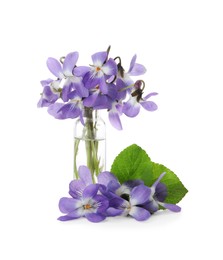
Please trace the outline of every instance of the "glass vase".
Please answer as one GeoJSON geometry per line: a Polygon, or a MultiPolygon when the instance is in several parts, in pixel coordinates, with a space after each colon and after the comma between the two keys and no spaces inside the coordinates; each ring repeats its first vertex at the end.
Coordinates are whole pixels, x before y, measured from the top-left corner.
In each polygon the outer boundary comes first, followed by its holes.
{"type": "Polygon", "coordinates": [[[92,177],[93,184],[97,181],[97,176],[100,172],[105,170],[106,156],[106,133],[105,124],[99,115],[99,111],[94,109],[85,107],[83,114],[83,120],[77,119],[75,123],[74,134],[74,178],[78,180],[78,170],[79,166],[83,165],[87,166],[90,170],[92,177]]]}

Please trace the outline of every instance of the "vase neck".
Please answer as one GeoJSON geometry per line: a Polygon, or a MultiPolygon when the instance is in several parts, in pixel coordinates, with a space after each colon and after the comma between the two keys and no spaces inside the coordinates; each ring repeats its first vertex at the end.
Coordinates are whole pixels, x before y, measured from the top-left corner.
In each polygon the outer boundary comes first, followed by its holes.
{"type": "Polygon", "coordinates": [[[98,118],[99,114],[98,110],[96,110],[90,107],[91,108],[87,107],[84,107],[84,110],[83,117],[87,119],[91,119],[94,120],[98,118]]]}

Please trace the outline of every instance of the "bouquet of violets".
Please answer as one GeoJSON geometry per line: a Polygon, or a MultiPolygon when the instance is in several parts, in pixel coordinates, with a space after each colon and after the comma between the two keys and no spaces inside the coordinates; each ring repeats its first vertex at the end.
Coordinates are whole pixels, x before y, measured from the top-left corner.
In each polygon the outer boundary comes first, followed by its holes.
{"type": "Polygon", "coordinates": [[[61,57],[59,61],[54,58],[48,58],[47,63],[48,68],[52,74],[57,78],[55,79],[49,79],[41,81],[43,89],[40,99],[38,103],[38,107],[48,107],[48,113],[58,119],[79,118],[80,122],[85,126],[79,138],[75,139],[74,150],[74,176],[78,179],[78,168],[80,164],[77,159],[78,151],[82,150],[80,141],[84,140],[85,146],[86,160],[84,161],[92,173],[92,178],[95,182],[95,178],[105,167],[105,162],[100,153],[100,144],[98,138],[98,129],[97,125],[94,121],[93,112],[103,109],[107,110],[110,123],[117,129],[121,131],[122,127],[120,116],[124,114],[129,117],[134,117],[139,114],[141,106],[148,111],[154,111],[158,108],[154,102],[149,100],[149,98],[158,94],[154,92],[144,95],[145,82],[142,80],[134,80],[130,77],[144,74],[147,71],[143,65],[136,63],[136,55],[133,56],[128,71],[123,68],[121,58],[118,56],[113,59],[109,57],[110,45],[106,51],[98,52],[92,55],[92,64],[89,66],[77,66],[79,56],[78,52],[69,53],[65,57],[61,57]]]}
{"type": "Polygon", "coordinates": [[[99,52],[92,55],[92,65],[88,66],[77,66],[77,62],[79,56],[78,52],[69,53],[66,57],[61,57],[59,61],[54,58],[48,58],[47,63],[48,68],[52,74],[57,78],[55,79],[49,79],[41,81],[43,88],[40,99],[38,103],[38,107],[48,107],[48,112],[57,119],[78,118],[78,116],[84,125],[83,119],[85,108],[95,109],[93,110],[103,109],[107,110],[110,123],[118,130],[122,130],[122,125],[119,117],[123,114],[129,117],[134,117],[138,115],[141,107],[149,111],[155,111],[157,106],[153,101],[147,100],[151,97],[158,94],[154,92],[143,96],[145,85],[143,80],[134,81],[130,76],[138,76],[143,74],[147,71],[143,65],[136,63],[136,55],[131,59],[129,70],[126,72],[123,67],[121,58],[118,56],[114,58],[109,58],[110,45],[107,51],[99,52]]]}
{"type": "Polygon", "coordinates": [[[79,56],[78,52],[72,52],[58,60],[54,58],[48,58],[47,67],[56,78],[41,81],[43,89],[37,107],[48,107],[48,113],[57,119],[77,118],[81,124],[81,135],[74,141],[74,177],[69,186],[70,198],[64,197],[59,200],[59,210],[66,215],[59,217],[59,220],[64,221],[84,217],[93,222],[100,222],[108,216],[130,216],[140,221],[148,219],[151,215],[160,209],[168,209],[174,212],[178,212],[182,209],[176,205],[186,194],[187,190],[176,175],[165,166],[152,162],[144,150],[135,144],[122,151],[114,161],[110,172],[105,171],[99,152],[99,125],[94,119],[93,112],[103,109],[107,110],[110,123],[118,130],[123,130],[120,118],[123,114],[129,117],[134,117],[139,114],[141,106],[148,111],[157,111],[157,106],[150,98],[158,94],[154,92],[144,95],[145,83],[142,79],[133,80],[132,77],[142,75],[147,71],[143,65],[136,63],[136,54],[132,57],[128,71],[123,68],[121,57],[109,58],[110,46],[107,51],[99,52],[92,55],[92,64],[88,66],[77,66],[79,56]],[[76,160],[82,139],[85,143],[86,165],[77,165],[76,160]]]}

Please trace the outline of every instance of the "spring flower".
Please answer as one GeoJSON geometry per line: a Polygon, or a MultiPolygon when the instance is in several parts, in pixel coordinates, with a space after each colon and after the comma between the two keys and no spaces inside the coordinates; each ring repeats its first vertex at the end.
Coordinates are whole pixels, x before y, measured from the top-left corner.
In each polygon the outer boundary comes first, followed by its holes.
{"type": "MultiPolygon", "coordinates": [[[[68,93],[74,90],[76,90],[77,94],[78,95],[82,97],[87,97],[89,93],[87,89],[84,86],[82,82],[82,77],[79,77],[74,74],[76,66],[76,62],[77,62],[79,56],[78,52],[74,52],[67,54],[67,56],[60,60],[64,65],[61,65],[59,61],[54,58],[48,58],[47,63],[48,68],[54,76],[55,75],[60,81],[65,80],[63,87],[63,92],[62,97],[65,102],[68,101],[67,94],[68,93]]],[[[78,71],[78,75],[80,75],[80,71],[78,71]]],[[[83,70],[86,70],[85,66],[83,70]]]]}
{"type": "Polygon", "coordinates": [[[109,57],[110,45],[107,51],[98,52],[92,55],[92,65],[88,66],[78,66],[77,63],[79,56],[78,52],[72,52],[63,57],[59,60],[51,57],[47,59],[47,66],[50,71],[56,78],[48,80],[42,81],[43,90],[40,99],[38,103],[38,107],[48,107],[48,113],[57,119],[79,118],[83,124],[83,113],[86,108],[92,108],[93,110],[106,109],[108,113],[109,122],[118,130],[122,130],[121,116],[125,115],[129,117],[135,117],[139,112],[141,106],[148,111],[155,111],[157,106],[153,101],[147,100],[151,97],[158,94],[153,92],[143,97],[143,92],[145,84],[142,80],[138,80],[134,83],[131,77],[141,75],[146,72],[146,68],[142,65],[136,62],[137,55],[132,56],[128,72],[122,67],[121,59],[119,56],[113,59],[109,57]]]}
{"type": "Polygon", "coordinates": [[[60,96],[59,82],[58,80],[54,81],[52,79],[49,79],[41,81],[41,85],[43,86],[43,92],[41,93],[41,97],[37,105],[39,107],[47,107],[56,102],[60,96]]]}
{"type": "Polygon", "coordinates": [[[102,93],[107,94],[107,87],[106,80],[112,76],[116,75],[117,73],[117,66],[114,60],[111,58],[108,59],[108,52],[99,52],[92,55],[92,59],[93,63],[91,71],[87,72],[83,80],[85,87],[89,89],[96,87],[98,85],[102,93]]]}
{"type": "Polygon", "coordinates": [[[98,175],[98,183],[102,184],[101,192],[110,199],[109,202],[109,207],[107,210],[107,216],[114,216],[121,215],[125,216],[129,215],[139,221],[145,220],[150,217],[150,212],[143,207],[144,203],[149,200],[151,191],[150,188],[145,186],[142,181],[138,180],[134,180],[128,181],[121,185],[113,174],[109,172],[103,172],[98,175]]]}
{"type": "Polygon", "coordinates": [[[126,73],[121,64],[121,59],[120,57],[116,57],[119,58],[118,68],[119,70],[118,77],[122,79],[125,84],[125,86],[128,86],[134,84],[134,82],[131,78],[131,76],[137,76],[142,75],[146,73],[146,69],[143,65],[136,63],[137,55],[134,55],[131,60],[128,72],[127,71],[126,73]]]}
{"type": "Polygon", "coordinates": [[[130,215],[134,218],[139,221],[147,220],[150,216],[151,215],[149,211],[147,209],[143,208],[143,204],[149,199],[151,191],[150,188],[142,184],[135,187],[131,190],[129,195],[125,194],[120,197],[112,198],[110,201],[110,206],[107,210],[107,214],[110,216],[115,216],[119,215],[126,216],[130,215]]]}
{"type": "Polygon", "coordinates": [[[94,183],[93,182],[92,178],[91,173],[88,167],[84,166],[80,166],[78,169],[78,179],[76,180],[71,181],[70,185],[69,186],[69,193],[72,197],[76,199],[81,197],[83,193],[84,189],[89,185],[94,183]]]}
{"type": "Polygon", "coordinates": [[[130,68],[129,66],[128,74],[131,76],[137,76],[145,74],[146,70],[146,69],[143,65],[136,63],[137,55],[134,55],[130,63],[130,68]]]}
{"type": "Polygon", "coordinates": [[[151,188],[151,192],[149,202],[147,202],[144,207],[152,213],[153,213],[159,210],[159,206],[161,206],[174,212],[180,212],[181,210],[182,209],[178,206],[173,204],[166,203],[164,202],[167,196],[167,189],[164,183],[159,183],[166,173],[164,173],[166,172],[162,173],[155,183],[153,184],[151,188]]]}
{"type": "Polygon", "coordinates": [[[119,102],[115,101],[113,101],[111,105],[111,109],[110,107],[108,114],[109,120],[112,126],[116,128],[118,130],[122,130],[122,124],[120,118],[121,113],[122,115],[122,106],[119,102]]]}
{"type": "Polygon", "coordinates": [[[106,211],[109,205],[108,199],[99,193],[99,189],[101,185],[97,184],[93,184],[92,177],[89,169],[85,166],[80,166],[78,170],[78,175],[79,179],[71,181],[69,188],[69,193],[73,198],[68,198],[64,197],[60,199],[59,204],[59,208],[61,212],[67,215],[59,217],[59,220],[63,221],[80,218],[81,217],[86,217],[89,221],[94,222],[100,222],[106,218],[106,211]]]}
{"type": "Polygon", "coordinates": [[[62,216],[58,218],[58,220],[65,221],[75,219],[82,217],[86,217],[89,221],[94,222],[99,222],[105,219],[106,217],[106,213],[105,215],[106,209],[107,209],[109,204],[108,200],[104,196],[100,195],[97,194],[99,189],[99,185],[97,184],[91,184],[86,187],[83,190],[81,195],[77,196],[77,198],[68,198],[64,197],[60,199],[59,204],[59,208],[61,212],[67,214],[64,216],[62,216]]]}
{"type": "Polygon", "coordinates": [[[140,111],[140,108],[141,106],[148,111],[153,111],[157,110],[157,105],[152,101],[146,101],[152,96],[156,95],[158,94],[154,92],[149,94],[142,98],[143,92],[145,85],[145,83],[144,82],[140,80],[141,81],[136,81],[136,83],[134,85],[133,91],[132,91],[129,99],[123,106],[123,113],[129,117],[134,117],[138,115],[140,111]],[[141,85],[143,84],[143,86],[141,89],[141,85]]]}
{"type": "Polygon", "coordinates": [[[75,118],[79,117],[82,119],[83,106],[81,100],[81,98],[77,96],[75,97],[65,104],[60,104],[58,107],[58,103],[51,106],[48,110],[49,113],[59,119],[75,118]]]}
{"type": "Polygon", "coordinates": [[[108,216],[114,217],[115,216],[130,216],[139,221],[147,220],[153,213],[159,210],[160,206],[175,212],[178,212],[182,209],[177,205],[166,203],[164,202],[167,196],[167,189],[165,185],[160,182],[165,173],[161,174],[155,183],[150,187],[144,185],[143,181],[139,180],[130,180],[120,184],[116,176],[109,172],[108,171],[102,172],[98,175],[98,183],[93,185],[92,177],[89,169],[85,166],[80,166],[78,170],[78,180],[73,180],[69,186],[69,192],[71,198],[64,197],[59,200],[59,210],[66,215],[57,218],[62,221],[65,221],[82,217],[86,217],[90,222],[99,222],[103,220],[108,216]]]}

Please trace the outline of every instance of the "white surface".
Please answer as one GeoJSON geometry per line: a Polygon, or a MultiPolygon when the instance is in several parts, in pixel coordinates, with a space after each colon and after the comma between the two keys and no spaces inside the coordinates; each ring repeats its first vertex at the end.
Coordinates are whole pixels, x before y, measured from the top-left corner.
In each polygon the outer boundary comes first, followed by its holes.
{"type": "Polygon", "coordinates": [[[76,259],[153,259],[222,259],[223,255],[221,248],[222,220],[222,135],[223,39],[222,35],[223,11],[222,1],[172,1],[76,1],[22,1],[2,1],[0,5],[1,61],[1,107],[0,147],[1,151],[0,176],[0,236],[1,242],[0,259],[76,259]],[[123,119],[124,131],[118,132],[107,123],[108,169],[117,154],[128,145],[136,143],[146,149],[153,161],[162,163],[177,173],[190,192],[180,204],[182,211],[179,215],[162,211],[146,222],[140,224],[132,219],[110,219],[100,224],[89,223],[84,219],[63,223],[56,220],[60,213],[57,207],[59,197],[67,195],[68,184],[72,177],[72,155],[73,121],[59,122],[50,117],[44,109],[38,111],[36,106],[41,88],[39,81],[51,76],[44,63],[48,56],[59,57],[77,49],[80,53],[79,64],[90,64],[90,55],[98,51],[105,50],[110,43],[112,47],[111,56],[121,55],[127,68],[132,56],[137,53],[139,62],[145,65],[148,71],[143,78],[147,84],[147,91],[159,91],[159,96],[153,98],[159,106],[159,110],[154,113],[143,112],[135,119],[123,119]]]}

